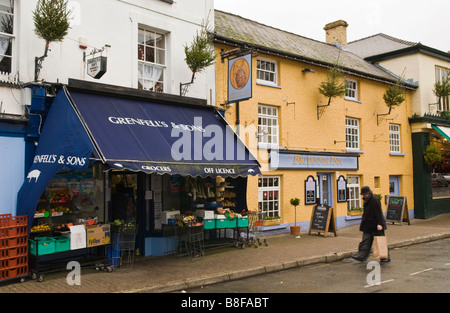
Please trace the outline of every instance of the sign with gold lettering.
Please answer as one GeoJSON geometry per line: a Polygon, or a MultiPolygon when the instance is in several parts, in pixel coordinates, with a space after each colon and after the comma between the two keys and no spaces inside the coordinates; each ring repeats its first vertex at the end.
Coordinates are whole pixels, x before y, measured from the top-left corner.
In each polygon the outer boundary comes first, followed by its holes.
{"type": "Polygon", "coordinates": [[[324,153],[302,152],[283,150],[284,151],[271,150],[270,155],[270,167],[272,170],[279,169],[306,169],[329,170],[358,170],[359,166],[359,156],[354,154],[334,153],[324,153]]]}

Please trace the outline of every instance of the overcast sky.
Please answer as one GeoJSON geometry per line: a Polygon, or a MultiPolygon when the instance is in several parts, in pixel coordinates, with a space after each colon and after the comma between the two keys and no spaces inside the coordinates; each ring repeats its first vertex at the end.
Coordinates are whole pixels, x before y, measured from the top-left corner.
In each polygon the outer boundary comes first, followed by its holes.
{"type": "Polygon", "coordinates": [[[341,19],[345,20],[349,25],[347,32],[349,42],[376,34],[383,33],[406,41],[419,42],[423,44],[446,52],[450,51],[450,0],[314,0],[310,1],[298,0],[215,0],[215,9],[231,13],[274,27],[320,41],[325,41],[325,32],[323,28],[326,24],[341,19]]]}

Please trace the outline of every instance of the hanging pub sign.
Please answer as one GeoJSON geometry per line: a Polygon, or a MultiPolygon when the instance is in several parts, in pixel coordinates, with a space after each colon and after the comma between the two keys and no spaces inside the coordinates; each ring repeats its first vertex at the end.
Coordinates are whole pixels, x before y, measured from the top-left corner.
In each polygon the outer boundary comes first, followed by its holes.
{"type": "Polygon", "coordinates": [[[96,79],[99,79],[106,73],[107,69],[107,57],[103,56],[98,56],[100,57],[95,57],[91,59],[87,60],[87,74],[92,77],[96,79]]]}
{"type": "Polygon", "coordinates": [[[249,99],[252,97],[252,55],[250,52],[249,54],[242,56],[229,60],[228,65],[228,103],[236,102],[249,99]]]}
{"type": "Polygon", "coordinates": [[[305,181],[305,205],[312,205],[316,204],[316,181],[313,176],[309,176],[305,181]]]}
{"type": "Polygon", "coordinates": [[[339,203],[348,201],[347,200],[347,181],[344,176],[341,175],[338,179],[337,182],[337,202],[339,203]]]}

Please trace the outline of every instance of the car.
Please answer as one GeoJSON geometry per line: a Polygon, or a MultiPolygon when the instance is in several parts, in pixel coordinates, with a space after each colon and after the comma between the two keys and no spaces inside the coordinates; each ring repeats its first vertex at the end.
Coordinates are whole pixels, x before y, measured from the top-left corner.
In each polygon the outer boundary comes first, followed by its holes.
{"type": "Polygon", "coordinates": [[[450,174],[448,173],[446,174],[442,174],[445,179],[446,179],[448,184],[450,184],[450,174]]]}
{"type": "Polygon", "coordinates": [[[449,183],[446,178],[444,178],[443,174],[439,173],[433,173],[432,176],[432,183],[433,187],[448,187],[449,183]]]}

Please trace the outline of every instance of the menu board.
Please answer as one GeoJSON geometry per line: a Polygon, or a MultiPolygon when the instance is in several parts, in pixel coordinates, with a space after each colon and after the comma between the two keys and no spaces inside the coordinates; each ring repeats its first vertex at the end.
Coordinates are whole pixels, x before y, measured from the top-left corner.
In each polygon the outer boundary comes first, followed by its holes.
{"type": "Polygon", "coordinates": [[[309,234],[313,232],[323,233],[326,238],[329,231],[334,232],[335,236],[337,236],[336,230],[336,226],[334,216],[334,211],[332,207],[325,205],[316,205],[312,212],[309,230],[309,234]]]}
{"type": "Polygon", "coordinates": [[[312,205],[316,204],[316,181],[313,176],[309,176],[305,181],[305,205],[312,205]]]}
{"type": "Polygon", "coordinates": [[[401,222],[408,222],[408,225],[410,225],[409,216],[406,197],[390,196],[388,202],[388,204],[386,216],[386,221],[394,223],[397,222],[401,224],[403,223],[401,222]]]}

